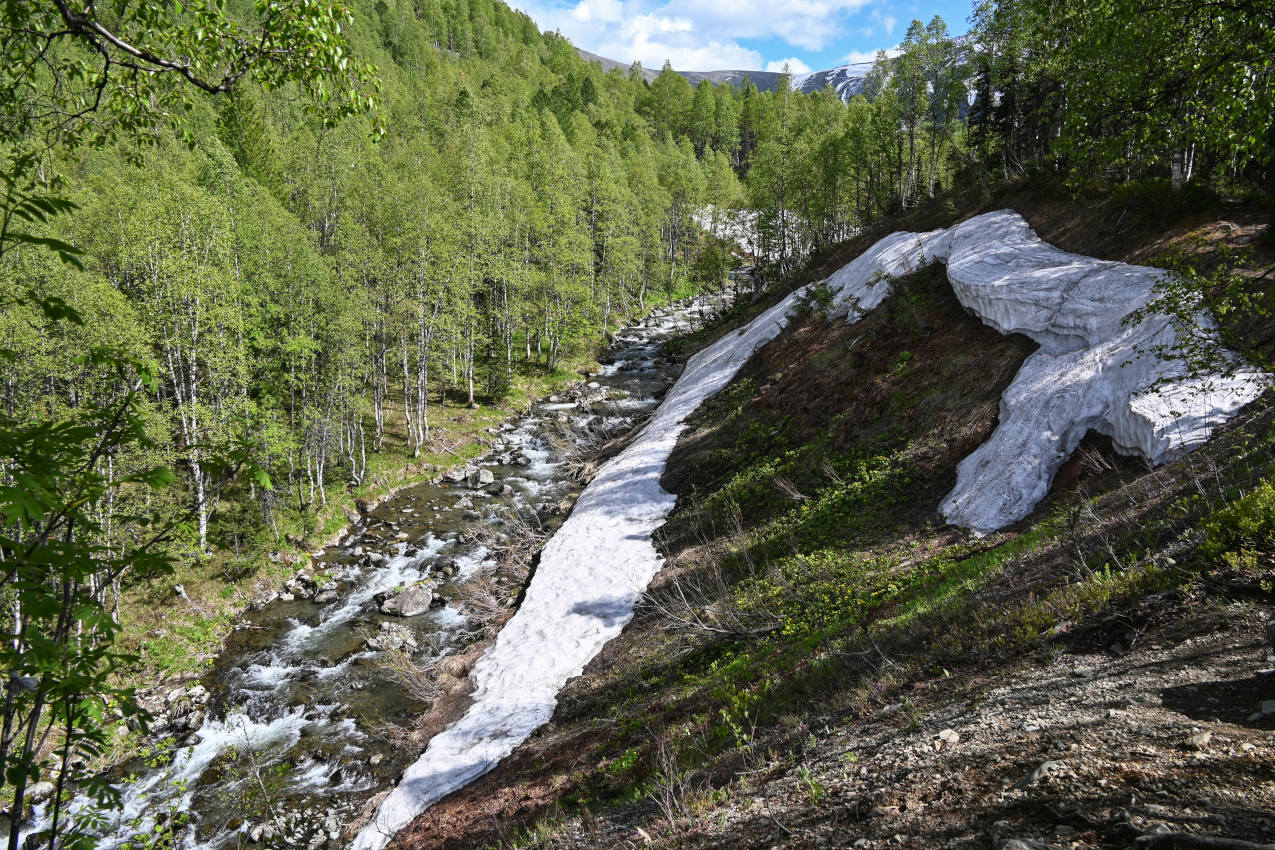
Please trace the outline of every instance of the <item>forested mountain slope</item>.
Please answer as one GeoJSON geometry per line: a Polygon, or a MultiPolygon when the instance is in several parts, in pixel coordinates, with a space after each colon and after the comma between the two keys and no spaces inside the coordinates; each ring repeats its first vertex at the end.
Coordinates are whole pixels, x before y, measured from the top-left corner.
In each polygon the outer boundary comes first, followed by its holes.
{"type": "MultiPolygon", "coordinates": [[[[499,0],[357,0],[349,10],[320,0],[8,4],[0,18],[0,360],[0,601],[5,605],[0,750],[11,845],[38,819],[54,847],[75,842],[63,804],[72,797],[117,809],[128,770],[168,767],[234,705],[191,713],[189,697],[232,631],[255,633],[243,610],[264,594],[284,601],[275,625],[340,610],[345,623],[383,621],[377,590],[401,591],[360,543],[333,547],[376,579],[340,602],[297,601],[286,587],[338,594],[318,549],[398,486],[451,475],[496,484],[458,466],[504,441],[502,423],[534,398],[578,380],[610,332],[659,303],[729,286],[738,323],[841,267],[887,231],[943,228],[979,211],[1013,206],[1062,248],[1177,269],[1162,304],[1189,329],[1202,306],[1219,317],[1224,342],[1262,366],[1271,358],[1270,202],[1275,198],[1275,15],[1261,3],[998,0],[974,8],[970,50],[961,50],[940,17],[911,24],[897,56],[874,63],[860,96],[794,89],[782,76],[771,90],[600,67],[499,0]],[[137,691],[166,718],[151,731],[137,691]]],[[[902,825],[935,799],[851,781],[843,740],[872,718],[896,717],[870,734],[914,733],[908,699],[986,677],[1012,689],[1006,665],[1042,666],[1076,641],[1118,655],[1153,633],[1166,653],[1145,661],[1203,679],[1176,636],[1233,623],[1235,639],[1207,638],[1224,657],[1213,693],[1251,707],[1267,681],[1242,672],[1271,591],[1271,433],[1263,400],[1206,449],[1151,472],[1089,440],[1060,472],[1054,494],[1017,525],[977,542],[934,519],[960,460],[995,429],[999,394],[1032,347],[965,316],[934,272],[918,272],[859,326],[826,323],[818,298],[695,417],[663,483],[679,507],[657,538],[672,568],[619,639],[568,689],[550,727],[497,772],[441,803],[408,831],[408,842],[493,843],[562,805],[573,842],[741,842],[723,823],[768,844],[822,839],[865,811],[876,819],[863,840],[931,846],[935,836],[902,825]],[[805,795],[809,837],[766,806],[770,770],[786,775],[773,798],[805,795]]],[[[1252,840],[1261,835],[1268,715],[1208,712],[1164,682],[1159,708],[1210,723],[1238,785],[1102,764],[1084,798],[1056,796],[1048,817],[1109,843],[1151,832],[1150,815],[1188,824],[1188,794],[1232,800],[1218,831],[1252,840]],[[1163,811],[1117,811],[1150,794],[1171,798],[1163,811]]],[[[1043,837],[1040,806],[986,807],[951,827],[962,842],[1008,812],[1043,837]]],[[[438,705],[439,654],[402,655],[398,671],[438,705]]],[[[276,762],[281,786],[342,771],[312,753],[276,762]]],[[[153,844],[200,840],[180,809],[141,826],[153,844]]],[[[372,712],[334,720],[387,741],[415,740],[372,712]]],[[[405,530],[374,520],[394,558],[425,557],[405,530]]],[[[1162,712],[1163,738],[1124,737],[1130,753],[1167,749],[1182,720],[1162,712]]],[[[518,606],[521,584],[489,594],[487,629],[518,606]]],[[[213,758],[255,760],[247,734],[213,758]]],[[[241,817],[210,825],[222,836],[252,836],[241,817]]],[[[259,774],[250,802],[268,812],[273,792],[259,774]]],[[[470,523],[483,514],[459,497],[448,509],[470,523]]],[[[1176,355],[1210,365],[1189,334],[1176,355]]]]}

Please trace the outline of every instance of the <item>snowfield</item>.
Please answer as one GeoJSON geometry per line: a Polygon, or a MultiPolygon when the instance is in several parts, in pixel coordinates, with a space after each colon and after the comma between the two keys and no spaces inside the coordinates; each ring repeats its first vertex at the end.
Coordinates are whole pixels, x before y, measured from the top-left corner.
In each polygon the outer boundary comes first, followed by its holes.
{"type": "MultiPolygon", "coordinates": [[[[1142,353],[1176,339],[1168,317],[1154,316],[1127,328],[1123,318],[1149,302],[1162,271],[1071,255],[1041,241],[1018,214],[1007,210],[976,217],[947,230],[889,235],[822,283],[834,292],[834,314],[853,322],[887,298],[893,279],[935,262],[944,262],[957,299],[984,322],[1004,333],[1021,332],[1040,344],[1002,396],[999,425],[992,437],[958,466],[958,483],[938,509],[949,522],[983,534],[1026,516],[1047,492],[1054,475],[1089,429],[1111,436],[1117,449],[1159,463],[1203,443],[1215,428],[1264,391],[1269,381],[1263,373],[1240,366],[1233,375],[1189,380],[1185,363],[1142,353]]],[[[570,517],[546,546],[523,604],[473,670],[474,702],[464,717],[434,738],[356,839],[355,850],[377,850],[421,811],[491,769],[552,715],[559,690],[623,629],[662,561],[650,539],[676,502],[658,483],[687,418],[704,400],[725,386],[753,353],[781,332],[805,290],[798,290],[739,331],[733,331],[694,357],[638,439],[604,466],[579,499],[570,517]]]]}
{"type": "MultiPolygon", "coordinates": [[[[1204,443],[1217,428],[1270,386],[1268,375],[1237,362],[1228,375],[1189,376],[1186,360],[1162,358],[1151,352],[1175,349],[1178,334],[1167,315],[1153,315],[1126,325],[1126,318],[1152,301],[1163,270],[1074,255],[1042,242],[1017,212],[1004,210],[979,216],[943,231],[891,234],[827,280],[835,302],[851,321],[880,303],[890,291],[891,279],[935,262],[946,262],[948,279],[959,302],[983,322],[1003,333],[1022,333],[1039,344],[1002,396],[998,426],[992,437],[958,465],[958,482],[939,507],[948,522],[986,535],[1028,515],[1047,492],[1055,474],[1090,429],[1111,438],[1116,450],[1160,464],[1204,443]]],[[[1197,320],[1201,333],[1215,335],[1213,319],[1202,314],[1197,320]]]]}

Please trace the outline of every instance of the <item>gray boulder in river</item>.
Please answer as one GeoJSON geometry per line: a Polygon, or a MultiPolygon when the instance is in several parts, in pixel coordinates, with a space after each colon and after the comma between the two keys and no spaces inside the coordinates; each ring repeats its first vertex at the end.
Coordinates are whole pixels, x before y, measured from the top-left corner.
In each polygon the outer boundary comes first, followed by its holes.
{"type": "Polygon", "coordinates": [[[387,614],[406,617],[415,616],[429,611],[437,596],[429,583],[412,587],[386,599],[380,605],[381,612],[387,614]]]}

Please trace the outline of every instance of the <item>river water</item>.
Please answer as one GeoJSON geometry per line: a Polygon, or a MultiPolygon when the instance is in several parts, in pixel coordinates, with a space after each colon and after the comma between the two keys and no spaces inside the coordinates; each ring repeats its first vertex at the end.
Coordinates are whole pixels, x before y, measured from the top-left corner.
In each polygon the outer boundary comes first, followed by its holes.
{"type": "MultiPolygon", "coordinates": [[[[464,600],[480,587],[489,601],[515,598],[526,572],[499,561],[513,515],[553,531],[563,507],[583,488],[562,461],[589,434],[621,432],[655,408],[681,368],[661,355],[669,338],[699,326],[721,305],[715,298],[676,305],[618,333],[586,387],[549,398],[490,434],[491,452],[469,465],[465,481],[442,480],[409,487],[367,512],[341,543],[314,557],[293,589],[245,614],[201,684],[207,695],[201,723],[177,743],[143,752],[123,769],[125,806],[94,828],[104,849],[141,846],[165,826],[176,825],[177,846],[208,848],[237,846],[253,838],[275,846],[313,848],[338,845],[340,829],[374,794],[390,787],[419,752],[402,744],[403,735],[427,709],[384,664],[388,653],[368,645],[393,646],[410,637],[402,651],[426,667],[465,651],[481,638],[480,615],[464,600]],[[429,611],[405,618],[382,613],[380,605],[388,595],[423,584],[439,596],[429,611]]],[[[47,827],[43,805],[29,833],[32,837],[47,827]]],[[[79,799],[71,806],[81,817],[91,809],[79,799]]],[[[188,691],[176,691],[173,702],[188,701],[188,691]]]]}

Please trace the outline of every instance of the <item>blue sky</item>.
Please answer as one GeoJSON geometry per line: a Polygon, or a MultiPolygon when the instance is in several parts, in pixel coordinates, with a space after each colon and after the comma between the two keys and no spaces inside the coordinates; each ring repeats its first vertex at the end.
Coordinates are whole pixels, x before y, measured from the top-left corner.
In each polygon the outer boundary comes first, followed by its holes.
{"type": "Polygon", "coordinates": [[[512,0],[513,5],[528,13],[543,30],[559,30],[577,46],[621,62],[640,60],[646,67],[658,69],[668,58],[678,70],[779,70],[786,61],[796,73],[860,61],[870,61],[876,50],[892,48],[902,39],[912,18],[927,22],[936,14],[943,16],[952,35],[965,33],[972,0],[703,0],[694,4],[667,0],[512,0]]]}

